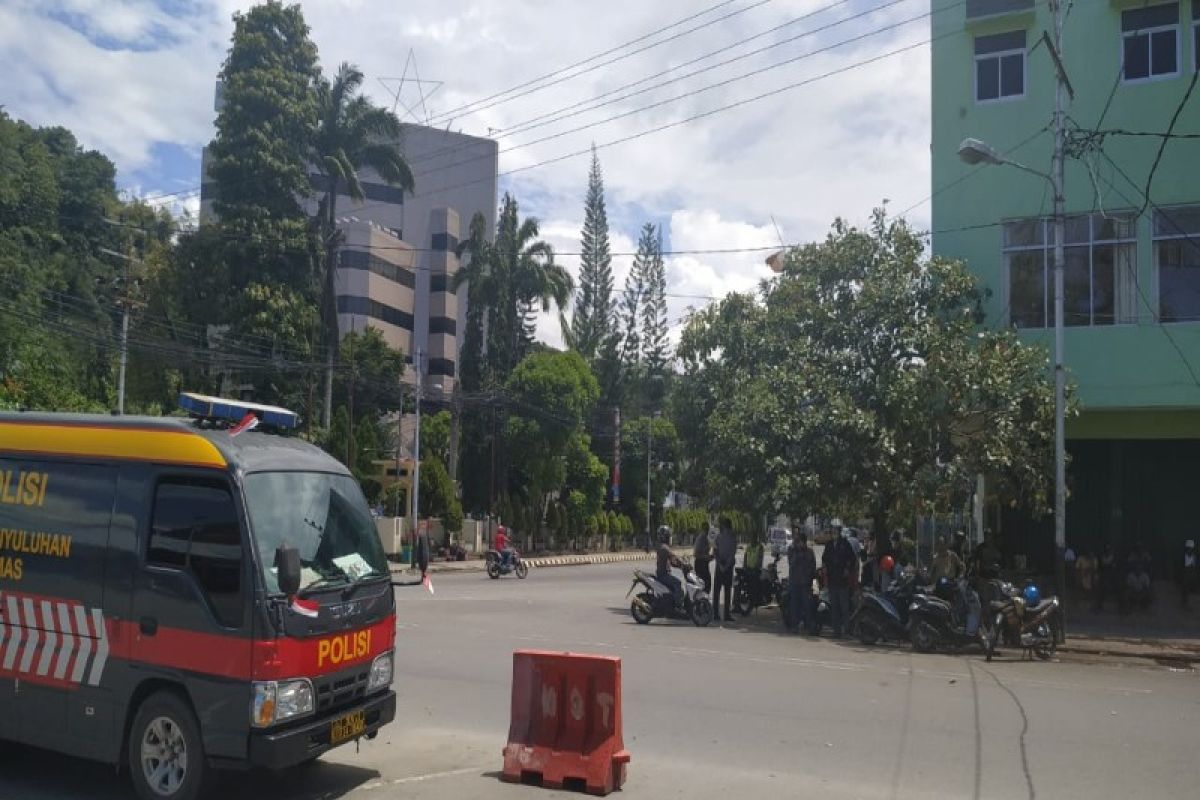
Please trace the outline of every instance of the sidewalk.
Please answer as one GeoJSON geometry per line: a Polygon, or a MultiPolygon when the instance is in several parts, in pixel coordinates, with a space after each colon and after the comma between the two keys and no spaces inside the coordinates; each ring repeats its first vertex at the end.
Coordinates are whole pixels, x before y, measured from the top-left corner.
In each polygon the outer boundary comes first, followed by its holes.
{"type": "Polygon", "coordinates": [[[1071,653],[1149,659],[1173,665],[1200,665],[1200,605],[1194,599],[1190,610],[1181,609],[1174,601],[1174,596],[1168,597],[1164,595],[1150,611],[1123,614],[1113,611],[1094,612],[1089,609],[1067,609],[1067,641],[1059,650],[1071,653]]]}

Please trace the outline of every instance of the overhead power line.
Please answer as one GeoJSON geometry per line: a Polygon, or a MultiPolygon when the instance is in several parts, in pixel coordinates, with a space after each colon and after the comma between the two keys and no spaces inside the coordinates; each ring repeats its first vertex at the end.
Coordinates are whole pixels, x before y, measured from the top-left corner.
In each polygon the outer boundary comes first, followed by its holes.
{"type": "Polygon", "coordinates": [[[730,4],[733,0],[725,0],[669,25],[656,29],[640,37],[605,51],[487,97],[435,115],[430,121],[430,125],[439,125],[457,117],[470,115],[563,82],[612,64],[678,39],[766,4],[772,0],[761,0],[669,37],[646,45],[599,64],[594,64],[586,69],[561,77],[565,73],[593,62],[703,16],[730,4]]]}
{"type": "MultiPolygon", "coordinates": [[[[755,77],[765,73],[902,27],[951,10],[964,4],[966,0],[959,0],[953,4],[919,14],[798,55],[760,68],[659,101],[563,131],[504,148],[498,154],[509,153],[587,130],[687,99],[712,90],[755,77]]],[[[827,73],[817,78],[791,84],[778,91],[726,106],[670,124],[665,127],[672,127],[701,118],[800,86],[873,62],[876,58],[827,73]]],[[[890,0],[882,4],[849,17],[793,37],[790,41],[808,36],[869,15],[906,0],[890,0]]],[[[492,159],[492,154],[474,156],[414,173],[415,178],[427,177],[479,161],[492,159]]],[[[144,198],[145,202],[157,202],[174,197],[180,197],[200,191],[200,187],[194,186],[174,193],[162,193],[144,198]]],[[[486,177],[431,190],[422,194],[433,195],[491,180],[496,177],[490,174],[486,177]]],[[[499,173],[500,177],[578,156],[591,151],[584,150],[560,158],[499,173]]],[[[430,158],[462,151],[469,147],[456,145],[429,153],[430,158]]],[[[353,210],[358,211],[383,206],[387,203],[376,202],[358,206],[353,210]]],[[[621,143],[640,136],[635,136],[597,145],[599,148],[621,143]]],[[[527,127],[525,132],[560,120],[551,121],[527,127]]],[[[836,2],[820,10],[827,10],[841,4],[836,2]]],[[[643,135],[665,129],[660,127],[643,133],[643,135]]],[[[931,39],[914,46],[915,47],[935,41],[931,39]]],[[[707,70],[698,70],[686,78],[707,70]]],[[[663,86],[676,81],[672,80],[658,85],[663,86]]],[[[629,96],[643,94],[647,89],[629,96]]],[[[883,56],[895,55],[896,50],[883,56]]],[[[596,106],[611,105],[606,102],[596,106]]],[[[732,59],[727,64],[739,59],[732,59]]]]}

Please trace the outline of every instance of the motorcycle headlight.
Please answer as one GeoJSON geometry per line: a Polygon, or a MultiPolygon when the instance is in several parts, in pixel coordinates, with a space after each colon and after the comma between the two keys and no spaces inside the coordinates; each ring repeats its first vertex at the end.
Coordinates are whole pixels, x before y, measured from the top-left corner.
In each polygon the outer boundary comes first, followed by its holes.
{"type": "Polygon", "coordinates": [[[393,677],[393,655],[390,651],[375,658],[371,667],[368,679],[367,691],[372,692],[386,687],[391,684],[393,677]]]}
{"type": "Polygon", "coordinates": [[[919,606],[917,603],[911,603],[908,608],[910,612],[918,610],[919,606]]]}
{"type": "Polygon", "coordinates": [[[254,727],[267,727],[273,724],[313,713],[314,707],[314,694],[311,682],[307,679],[303,678],[285,681],[254,682],[252,688],[251,722],[254,727]]]}

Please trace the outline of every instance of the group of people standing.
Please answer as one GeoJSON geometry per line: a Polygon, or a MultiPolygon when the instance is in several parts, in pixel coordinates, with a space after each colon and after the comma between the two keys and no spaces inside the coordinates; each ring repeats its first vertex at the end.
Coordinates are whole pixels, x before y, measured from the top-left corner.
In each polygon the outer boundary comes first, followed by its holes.
{"type": "MultiPolygon", "coordinates": [[[[715,619],[729,621],[731,617],[731,608],[738,542],[730,518],[720,517],[718,525],[718,531],[715,537],[711,537],[708,532],[700,532],[694,541],[693,554],[694,568],[698,576],[712,593],[712,601],[715,619]],[[712,574],[715,560],[715,576],[712,574]]],[[[758,557],[761,567],[761,553],[758,557]]]]}

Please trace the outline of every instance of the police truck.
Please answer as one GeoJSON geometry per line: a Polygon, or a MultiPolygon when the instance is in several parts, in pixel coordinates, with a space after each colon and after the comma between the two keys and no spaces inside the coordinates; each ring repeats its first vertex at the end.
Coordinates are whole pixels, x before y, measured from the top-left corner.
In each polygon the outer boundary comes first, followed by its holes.
{"type": "Polygon", "coordinates": [[[314,760],[330,749],[375,734],[394,718],[396,699],[391,689],[396,625],[391,574],[366,501],[349,470],[319,449],[294,437],[296,414],[274,407],[183,393],[179,404],[186,416],[162,418],[24,413],[0,413],[0,738],[124,767],[143,800],[191,800],[201,795],[213,769],[284,768],[314,760]]]}

